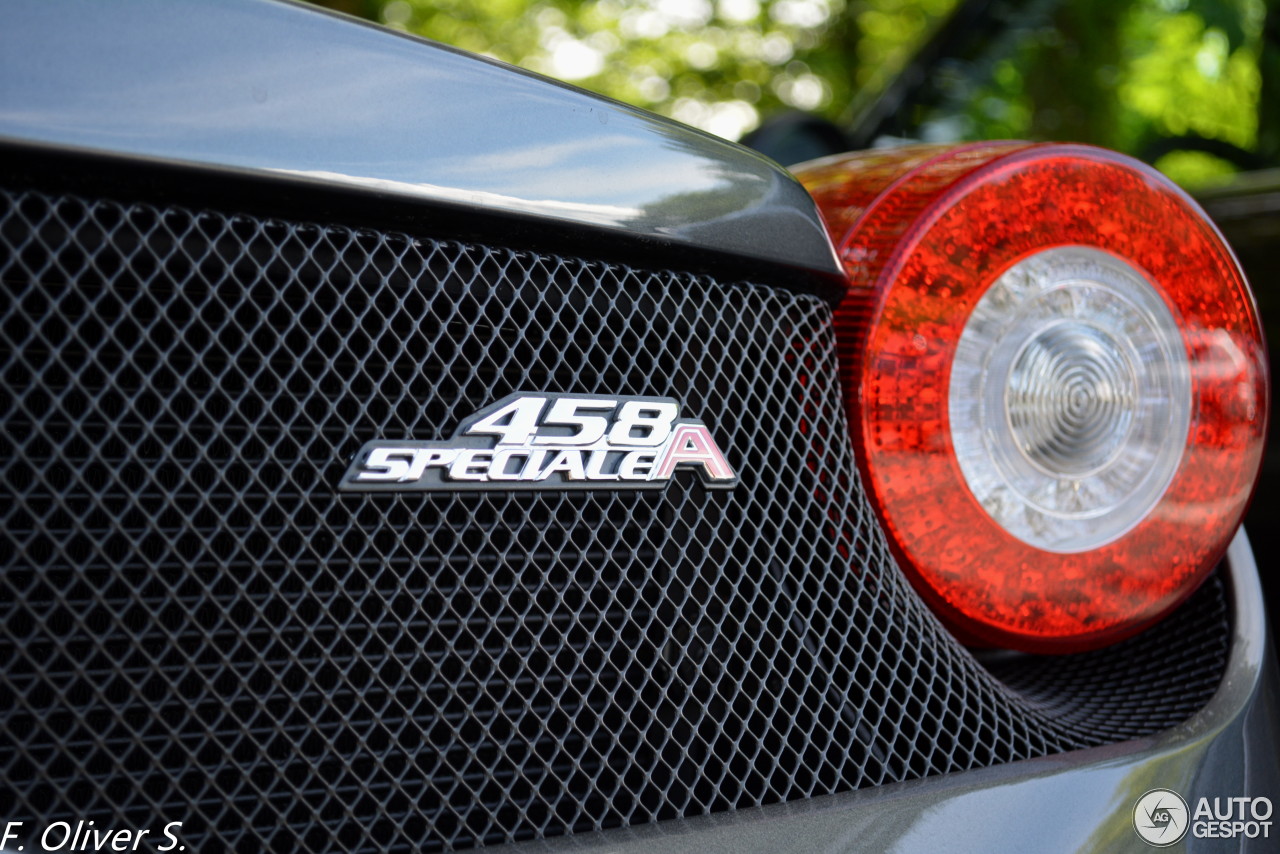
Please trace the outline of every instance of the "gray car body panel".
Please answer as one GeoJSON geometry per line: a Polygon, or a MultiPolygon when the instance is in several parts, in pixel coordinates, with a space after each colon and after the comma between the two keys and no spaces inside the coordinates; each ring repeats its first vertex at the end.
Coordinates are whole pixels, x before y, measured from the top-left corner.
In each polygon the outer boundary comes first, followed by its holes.
{"type": "Polygon", "coordinates": [[[1235,630],[1222,683],[1210,703],[1185,723],[1152,737],[987,768],[761,808],[498,848],[504,854],[737,854],[852,854],[859,851],[892,854],[1070,852],[1268,852],[1280,850],[1280,815],[1274,816],[1269,839],[1200,839],[1188,833],[1180,843],[1155,850],[1135,834],[1131,816],[1135,801],[1152,788],[1169,788],[1181,794],[1194,809],[1197,798],[1249,796],[1280,800],[1280,684],[1268,636],[1257,569],[1243,529],[1232,543],[1226,560],[1235,630]]]}
{"type": "Polygon", "coordinates": [[[662,118],[484,58],[300,6],[264,0],[131,0],[119,3],[62,0],[9,7],[0,31],[0,139],[242,171],[595,228],[623,236],[724,252],[837,276],[839,267],[814,202],[790,174],[760,154],[662,118]]]}

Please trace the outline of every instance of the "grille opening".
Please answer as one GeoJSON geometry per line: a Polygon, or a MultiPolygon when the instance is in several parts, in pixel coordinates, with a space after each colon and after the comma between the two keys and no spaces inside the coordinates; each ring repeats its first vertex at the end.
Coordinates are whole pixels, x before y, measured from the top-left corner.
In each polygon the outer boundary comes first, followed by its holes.
{"type": "Polygon", "coordinates": [[[827,303],[776,287],[451,240],[25,191],[0,193],[0,420],[5,549],[0,577],[0,660],[4,674],[0,806],[37,822],[86,815],[144,828],[182,819],[185,845],[233,850],[442,850],[608,828],[802,798],[1003,762],[1151,733],[1181,721],[1210,697],[1224,667],[1228,629],[1223,585],[1216,582],[1123,654],[983,666],[941,630],[898,574],[862,492],[847,439],[827,303]],[[372,438],[442,439],[475,410],[516,390],[672,396],[709,426],[743,480],[731,493],[711,493],[690,477],[657,492],[341,494],[333,490],[355,450],[372,438]]]}

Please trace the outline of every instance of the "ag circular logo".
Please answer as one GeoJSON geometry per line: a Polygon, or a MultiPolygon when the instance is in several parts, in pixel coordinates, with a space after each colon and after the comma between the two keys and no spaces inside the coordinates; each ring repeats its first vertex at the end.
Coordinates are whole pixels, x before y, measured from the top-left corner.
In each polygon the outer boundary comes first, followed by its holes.
{"type": "Polygon", "coordinates": [[[1189,815],[1187,803],[1179,794],[1169,789],[1157,788],[1146,792],[1135,804],[1132,817],[1134,829],[1142,840],[1155,847],[1166,847],[1176,844],[1186,835],[1189,825],[1189,815]]]}

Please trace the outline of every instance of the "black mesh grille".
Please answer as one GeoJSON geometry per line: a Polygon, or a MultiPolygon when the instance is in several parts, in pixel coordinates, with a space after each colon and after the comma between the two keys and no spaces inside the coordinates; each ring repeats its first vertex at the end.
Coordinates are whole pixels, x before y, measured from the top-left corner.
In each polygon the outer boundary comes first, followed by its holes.
{"type": "Polygon", "coordinates": [[[1141,643],[1171,655],[1168,633],[1198,626],[1197,640],[1177,648],[1178,662],[1114,654],[1011,667],[1026,696],[1006,688],[940,630],[898,575],[861,493],[841,411],[829,309],[819,299],[761,286],[444,240],[22,192],[2,197],[4,566],[0,578],[0,663],[4,668],[0,815],[53,820],[82,816],[142,828],[179,820],[188,850],[439,850],[701,814],[982,766],[1155,731],[1180,721],[1214,691],[1227,642],[1222,590],[1216,585],[1141,643]],[[692,477],[661,491],[346,495],[334,489],[354,452],[371,438],[446,439],[463,417],[515,390],[673,396],[709,426],[743,480],[731,493],[708,492],[692,477]]]}
{"type": "Polygon", "coordinates": [[[1086,733],[1097,742],[1118,741],[1152,733],[1185,719],[1201,708],[1217,686],[1226,663],[1229,616],[1223,579],[1215,574],[1194,594],[1191,600],[1156,629],[1100,651],[1066,656],[1001,656],[987,662],[990,670],[1034,708],[1063,727],[1086,733]],[[1184,673],[1169,668],[1195,663],[1184,673]]]}

